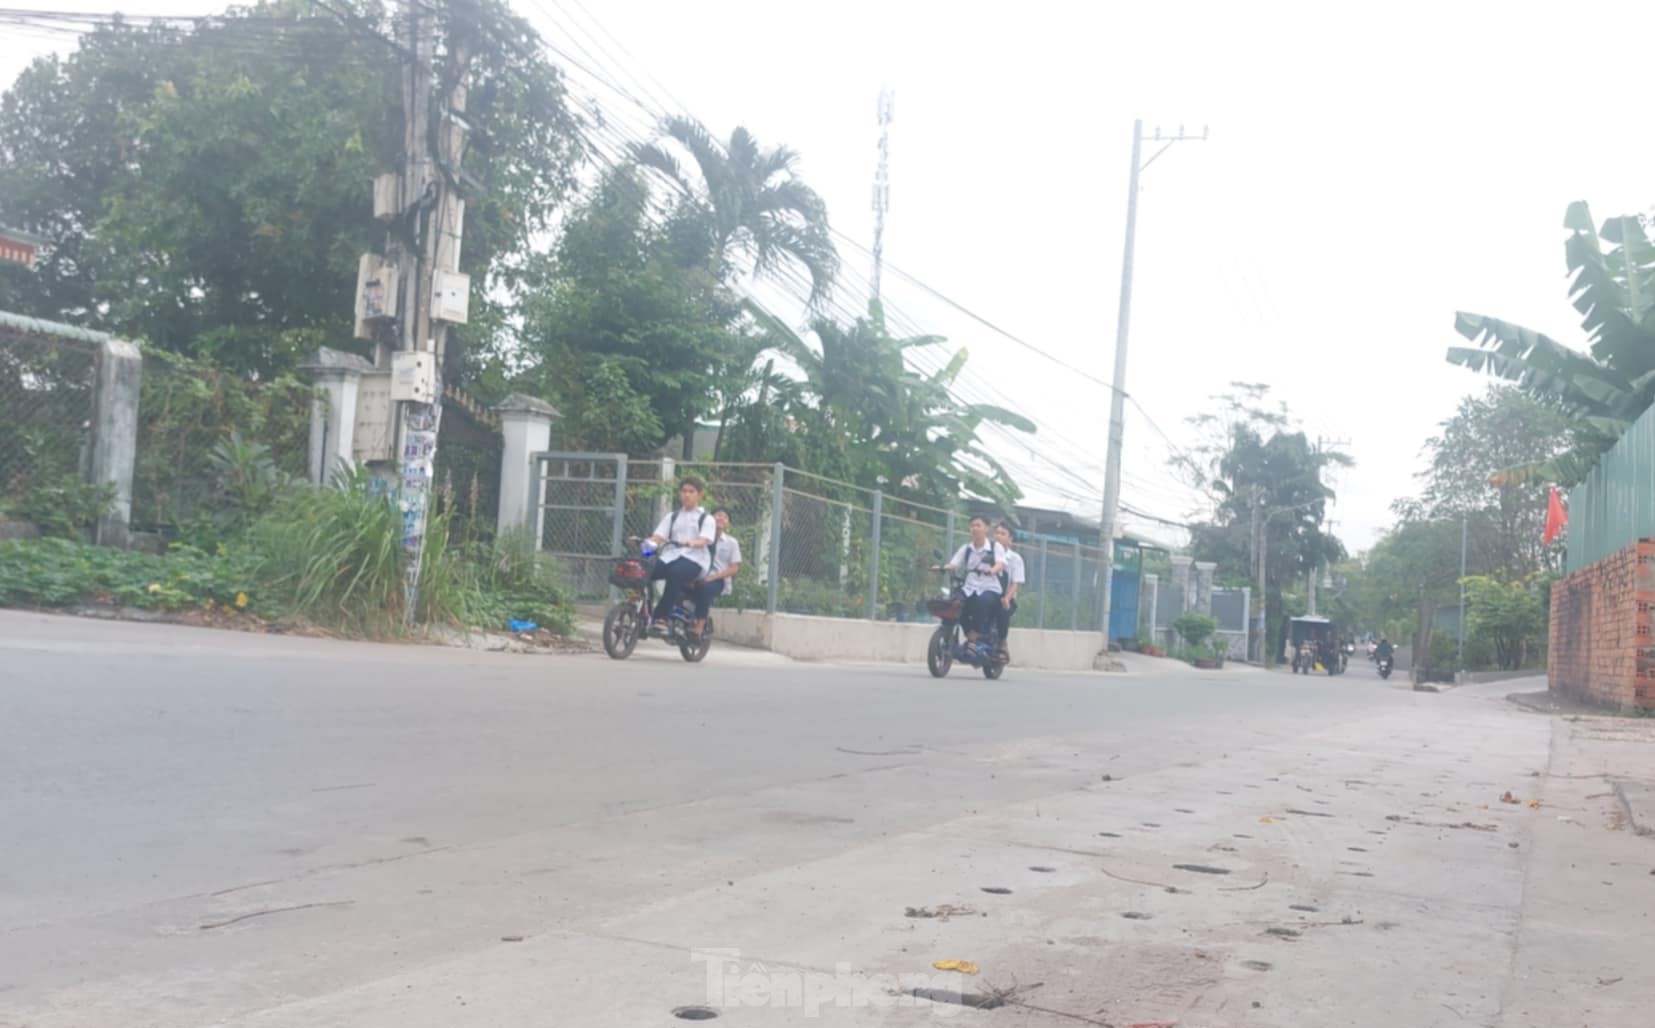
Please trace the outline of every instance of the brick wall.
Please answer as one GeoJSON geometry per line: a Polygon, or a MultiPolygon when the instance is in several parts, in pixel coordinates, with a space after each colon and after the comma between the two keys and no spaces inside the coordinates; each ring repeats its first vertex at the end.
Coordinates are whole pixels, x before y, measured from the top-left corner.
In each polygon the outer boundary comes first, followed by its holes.
{"type": "Polygon", "coordinates": [[[1627,711],[1639,707],[1655,708],[1655,541],[1646,538],[1555,583],[1551,592],[1549,688],[1599,705],[1627,711]]]}

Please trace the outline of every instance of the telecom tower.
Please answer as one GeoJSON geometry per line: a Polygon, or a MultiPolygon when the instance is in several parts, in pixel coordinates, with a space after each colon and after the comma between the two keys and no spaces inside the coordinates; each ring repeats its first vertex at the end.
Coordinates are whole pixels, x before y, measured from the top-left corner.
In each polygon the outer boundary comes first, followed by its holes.
{"type": "Polygon", "coordinates": [[[889,207],[889,129],[893,116],[893,92],[886,88],[880,94],[878,116],[880,128],[879,156],[872,196],[872,207],[874,214],[873,266],[871,284],[872,300],[879,301],[881,293],[884,219],[889,207]]]}

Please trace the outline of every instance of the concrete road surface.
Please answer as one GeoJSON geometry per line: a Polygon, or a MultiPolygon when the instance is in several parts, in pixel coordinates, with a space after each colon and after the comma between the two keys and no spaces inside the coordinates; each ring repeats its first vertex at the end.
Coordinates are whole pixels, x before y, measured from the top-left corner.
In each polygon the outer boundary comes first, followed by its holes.
{"type": "Polygon", "coordinates": [[[620,665],[599,656],[522,656],[267,637],[0,612],[0,1027],[667,1026],[698,1017],[732,1025],[1050,1024],[1647,1026],[1655,1016],[1655,982],[1646,953],[1655,894],[1655,843],[1618,825],[1594,738],[1574,742],[1566,723],[1505,705],[1506,687],[1418,695],[1359,661],[1343,678],[1140,670],[1123,676],[1008,673],[996,684],[962,673],[937,683],[918,668],[812,666],[720,649],[694,667],[657,644],[620,665]],[[951,993],[1000,998],[993,1012],[943,1002],[951,993]],[[975,976],[935,969],[946,958],[975,962],[975,976]]]}

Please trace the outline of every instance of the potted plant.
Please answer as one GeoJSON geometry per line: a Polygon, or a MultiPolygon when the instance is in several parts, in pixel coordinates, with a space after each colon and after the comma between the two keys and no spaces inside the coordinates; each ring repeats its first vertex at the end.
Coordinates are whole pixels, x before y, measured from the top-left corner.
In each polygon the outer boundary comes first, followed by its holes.
{"type": "Polygon", "coordinates": [[[1185,644],[1181,655],[1190,660],[1198,667],[1218,667],[1222,659],[1214,657],[1206,642],[1217,630],[1217,619],[1191,610],[1183,614],[1174,622],[1173,627],[1185,644]]]}
{"type": "Polygon", "coordinates": [[[1139,652],[1145,656],[1158,657],[1165,657],[1165,650],[1155,644],[1155,636],[1148,630],[1140,632],[1137,640],[1139,652]]]}

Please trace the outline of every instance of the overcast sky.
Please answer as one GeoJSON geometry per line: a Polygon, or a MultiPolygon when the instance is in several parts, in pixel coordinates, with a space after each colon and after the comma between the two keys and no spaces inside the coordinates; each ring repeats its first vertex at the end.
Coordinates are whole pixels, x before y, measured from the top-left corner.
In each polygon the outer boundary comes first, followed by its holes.
{"type": "MultiPolygon", "coordinates": [[[[835,227],[868,246],[880,88],[895,90],[886,260],[1023,339],[1104,381],[1111,378],[1132,123],[1211,130],[1210,141],[1175,145],[1143,175],[1127,390],[1179,447],[1195,441],[1186,421],[1232,380],[1268,382],[1312,436],[1342,443],[1358,464],[1339,478],[1334,530],[1359,550],[1390,525],[1390,501],[1414,490],[1422,443],[1461,397],[1485,383],[1443,361],[1456,309],[1495,314],[1579,343],[1578,322],[1567,302],[1561,218],[1569,201],[1587,199],[1600,219],[1655,205],[1655,140],[1645,128],[1641,65],[1623,41],[1655,39],[1655,5],[1644,3],[1188,3],[1116,4],[842,1],[831,5],[623,0],[511,0],[554,44],[656,106],[684,105],[720,136],[737,124],[802,152],[804,177],[826,198],[835,227]]],[[[1097,515],[1107,428],[1108,391],[1030,353],[942,304],[886,268],[885,297],[895,316],[971,349],[966,396],[1012,404],[1042,425],[1023,445],[996,436],[995,449],[1017,472],[1031,500],[1097,515]]],[[[1138,510],[1181,521],[1196,503],[1167,466],[1170,446],[1136,408],[1127,408],[1124,501],[1138,510]]],[[[63,42],[15,36],[0,44],[0,78],[9,83],[30,58],[63,42]]],[[[135,13],[203,13],[224,6],[195,0],[132,0],[120,8],[135,13]]],[[[867,258],[846,245],[845,307],[864,304],[867,258]]],[[[1169,540],[1179,532],[1126,516],[1126,527],[1169,540]]],[[[98,9],[95,0],[35,0],[71,10],[98,9]]],[[[644,113],[615,111],[640,126],[644,113]]]]}

